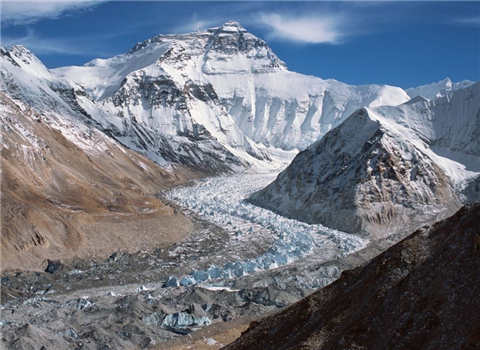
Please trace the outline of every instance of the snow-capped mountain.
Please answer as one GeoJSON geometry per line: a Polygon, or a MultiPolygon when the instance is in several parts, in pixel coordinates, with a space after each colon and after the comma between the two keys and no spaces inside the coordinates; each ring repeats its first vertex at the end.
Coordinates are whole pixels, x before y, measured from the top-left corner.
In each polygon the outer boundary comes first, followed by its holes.
{"type": "MultiPolygon", "coordinates": [[[[66,119],[70,117],[78,120],[87,125],[93,125],[107,134],[115,138],[123,144],[128,147],[141,152],[162,166],[166,166],[172,163],[180,164],[210,172],[215,171],[238,170],[243,168],[245,160],[236,157],[200,124],[192,123],[190,132],[184,132],[174,138],[166,132],[160,132],[149,128],[148,124],[136,121],[141,117],[136,115],[132,118],[117,118],[123,110],[109,110],[90,98],[82,86],[74,82],[52,74],[32,53],[22,46],[14,46],[10,50],[2,49],[0,53],[1,65],[0,72],[2,79],[0,89],[13,98],[23,102],[39,113],[66,119]],[[119,123],[117,128],[115,122],[119,123]]],[[[245,151],[255,154],[246,145],[245,151]]]]}
{"type": "Polygon", "coordinates": [[[10,50],[2,49],[2,90],[13,97],[25,102],[39,112],[63,114],[67,110],[113,137],[128,147],[144,154],[163,166],[175,163],[214,172],[240,169],[259,162],[265,166],[269,162],[268,147],[279,147],[284,149],[305,148],[357,109],[364,106],[397,105],[408,100],[407,94],[400,88],[374,85],[350,86],[334,80],[325,80],[288,71],[285,64],[275,55],[265,42],[248,32],[236,22],[230,21],[219,27],[187,34],[161,35],[137,44],[127,53],[108,59],[96,59],[80,67],[66,67],[49,70],[25,47],[15,46],[10,50]]]}
{"type": "Polygon", "coordinates": [[[475,82],[464,80],[460,82],[452,82],[450,78],[447,78],[435,83],[420,86],[413,88],[406,89],[407,94],[412,98],[419,96],[421,96],[427,99],[432,100],[441,97],[445,97],[451,92],[473,85],[475,82]]]}
{"type": "Polygon", "coordinates": [[[219,27],[183,35],[160,35],[138,44],[127,53],[105,60],[96,59],[82,67],[66,67],[52,70],[59,76],[76,82],[85,87],[88,97],[95,101],[101,110],[100,114],[89,111],[93,118],[103,125],[124,142],[126,138],[136,139],[129,130],[132,125],[136,128],[142,128],[142,133],[154,133],[176,137],[180,136],[191,137],[199,127],[205,130],[236,156],[243,159],[245,153],[261,160],[266,158],[263,146],[280,147],[286,149],[305,148],[361,106],[396,105],[409,100],[403,89],[387,86],[370,85],[355,87],[332,80],[325,80],[288,71],[285,64],[276,56],[264,41],[249,33],[236,22],[230,21],[219,27]]]}
{"type": "MultiPolygon", "coordinates": [[[[411,139],[418,138],[432,150],[436,155],[456,161],[467,171],[480,172],[480,81],[431,101],[427,101],[420,98],[415,98],[400,106],[381,106],[372,110],[386,120],[391,121],[409,131],[409,135],[404,136],[411,139]]],[[[453,179],[463,171],[451,170],[445,165],[446,170],[453,179]]],[[[437,162],[441,162],[440,158],[437,162]]]]}
{"type": "Polygon", "coordinates": [[[462,201],[478,197],[477,183],[480,172],[480,81],[473,85],[432,101],[416,99],[395,107],[388,106],[361,109],[353,114],[342,124],[297,156],[289,167],[269,186],[253,195],[251,200],[255,203],[292,217],[312,223],[319,223],[348,232],[364,232],[377,237],[399,232],[407,232],[421,225],[446,216],[458,209],[462,201]]]}

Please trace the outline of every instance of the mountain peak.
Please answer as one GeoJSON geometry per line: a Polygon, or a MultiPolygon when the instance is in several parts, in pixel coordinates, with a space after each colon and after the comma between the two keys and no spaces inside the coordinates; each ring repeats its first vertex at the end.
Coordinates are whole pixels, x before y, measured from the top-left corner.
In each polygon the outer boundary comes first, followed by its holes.
{"type": "Polygon", "coordinates": [[[443,85],[443,89],[445,89],[449,91],[451,91],[453,87],[453,83],[451,79],[447,77],[440,82],[439,83],[442,87],[443,85]]]}
{"type": "Polygon", "coordinates": [[[240,25],[240,23],[234,20],[230,20],[226,22],[219,28],[224,32],[246,32],[246,29],[240,25]]]}
{"type": "Polygon", "coordinates": [[[10,51],[13,52],[27,53],[31,53],[25,46],[21,45],[15,45],[11,47],[10,51]]]}
{"type": "Polygon", "coordinates": [[[11,47],[9,51],[10,53],[11,54],[19,58],[27,58],[31,60],[34,55],[33,53],[24,46],[22,45],[15,45],[11,47]]]}
{"type": "Polygon", "coordinates": [[[407,105],[409,105],[421,102],[427,102],[430,100],[420,95],[419,95],[412,98],[404,103],[402,104],[407,105]]]}
{"type": "Polygon", "coordinates": [[[204,73],[209,74],[243,74],[248,72],[255,73],[264,73],[276,71],[279,69],[286,69],[285,63],[278,58],[272,51],[266,42],[252,34],[235,21],[231,20],[226,22],[220,27],[207,30],[212,34],[205,48],[206,51],[204,64],[202,68],[204,73]]]}
{"type": "Polygon", "coordinates": [[[33,74],[37,76],[45,75],[48,70],[38,58],[28,49],[22,45],[13,45],[9,50],[4,48],[0,51],[0,55],[12,63],[13,65],[27,69],[33,74]]]}
{"type": "Polygon", "coordinates": [[[468,80],[464,80],[460,82],[454,82],[448,77],[444,79],[430,84],[429,84],[407,89],[405,90],[411,98],[420,95],[428,99],[433,100],[437,98],[445,97],[450,93],[459,89],[465,88],[469,86],[474,84],[474,82],[468,80]]]}
{"type": "Polygon", "coordinates": [[[449,77],[444,78],[441,82],[441,83],[448,84],[450,83],[451,85],[452,81],[449,77]]]}

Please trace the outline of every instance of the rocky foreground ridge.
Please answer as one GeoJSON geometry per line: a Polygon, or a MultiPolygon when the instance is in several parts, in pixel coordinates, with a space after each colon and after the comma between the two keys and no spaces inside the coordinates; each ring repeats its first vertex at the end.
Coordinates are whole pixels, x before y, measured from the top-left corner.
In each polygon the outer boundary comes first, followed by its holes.
{"type": "Polygon", "coordinates": [[[450,218],[419,230],[361,267],[343,273],[336,282],[318,291],[283,311],[252,324],[238,340],[224,348],[228,350],[255,349],[411,349],[480,349],[480,321],[476,312],[480,307],[480,282],[478,278],[480,271],[480,203],[475,203],[464,207],[450,218]]]}

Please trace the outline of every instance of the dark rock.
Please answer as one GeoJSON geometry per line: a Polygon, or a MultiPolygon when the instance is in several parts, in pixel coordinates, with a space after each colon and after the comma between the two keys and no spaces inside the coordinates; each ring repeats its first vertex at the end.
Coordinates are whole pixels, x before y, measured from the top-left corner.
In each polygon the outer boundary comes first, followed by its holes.
{"type": "Polygon", "coordinates": [[[189,328],[177,328],[169,327],[165,326],[164,328],[167,330],[177,334],[183,335],[187,335],[191,333],[193,331],[189,328]]]}
{"type": "Polygon", "coordinates": [[[138,345],[141,349],[147,348],[150,344],[151,343],[151,339],[150,337],[146,337],[145,339],[144,337],[138,345]]]}
{"type": "Polygon", "coordinates": [[[62,265],[63,264],[59,261],[49,260],[47,260],[48,264],[45,270],[45,272],[52,274],[59,270],[62,265]]]}

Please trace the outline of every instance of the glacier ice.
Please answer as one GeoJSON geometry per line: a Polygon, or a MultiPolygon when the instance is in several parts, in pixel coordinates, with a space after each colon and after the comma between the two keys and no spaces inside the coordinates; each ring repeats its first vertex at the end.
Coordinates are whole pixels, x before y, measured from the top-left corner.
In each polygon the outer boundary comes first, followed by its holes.
{"type": "Polygon", "coordinates": [[[220,268],[216,266],[212,265],[206,271],[210,277],[210,278],[214,279],[222,277],[223,273],[223,270],[220,268]]]}
{"type": "Polygon", "coordinates": [[[192,278],[197,282],[201,282],[206,281],[210,279],[210,275],[207,272],[203,271],[194,270],[191,274],[192,278]]]}
{"type": "MultiPolygon", "coordinates": [[[[336,255],[342,257],[366,246],[367,240],[361,237],[326,228],[320,225],[311,225],[283,217],[265,209],[252,205],[245,200],[251,193],[271,182],[277,174],[278,170],[259,173],[247,173],[199,180],[192,186],[175,188],[166,193],[166,197],[204,217],[208,220],[226,229],[231,235],[231,242],[225,244],[232,244],[238,239],[238,244],[245,246],[261,237],[271,236],[271,243],[262,254],[248,259],[232,256],[231,261],[221,266],[211,266],[203,271],[195,270],[180,279],[180,286],[188,286],[214,279],[225,279],[244,276],[260,270],[266,270],[276,268],[290,263],[309,254],[324,254],[329,257],[333,249],[341,252],[336,255]]],[[[319,276],[320,279],[328,277],[336,278],[339,271],[328,271],[327,275],[319,276]]],[[[164,287],[177,286],[173,283],[165,282],[164,287]]],[[[170,276],[167,281],[175,280],[175,276],[170,276]]]]}
{"type": "Polygon", "coordinates": [[[162,323],[164,317],[156,312],[155,313],[142,317],[142,322],[146,324],[148,326],[155,327],[159,327],[162,323]]]}
{"type": "Polygon", "coordinates": [[[165,327],[182,328],[192,326],[201,326],[210,325],[211,321],[208,317],[204,316],[198,317],[194,315],[184,312],[175,312],[177,313],[168,314],[164,319],[161,325],[165,327]]]}
{"type": "Polygon", "coordinates": [[[175,276],[169,276],[165,282],[163,286],[164,287],[168,288],[171,287],[178,287],[179,285],[179,281],[177,277],[175,276]]]}
{"type": "Polygon", "coordinates": [[[64,307],[67,306],[74,308],[78,310],[83,310],[88,309],[96,305],[95,304],[94,302],[89,300],[86,298],[77,298],[72,300],[66,301],[63,305],[64,307]]]}
{"type": "Polygon", "coordinates": [[[192,285],[197,283],[193,276],[184,276],[180,281],[180,285],[183,286],[187,286],[192,285]]]}

